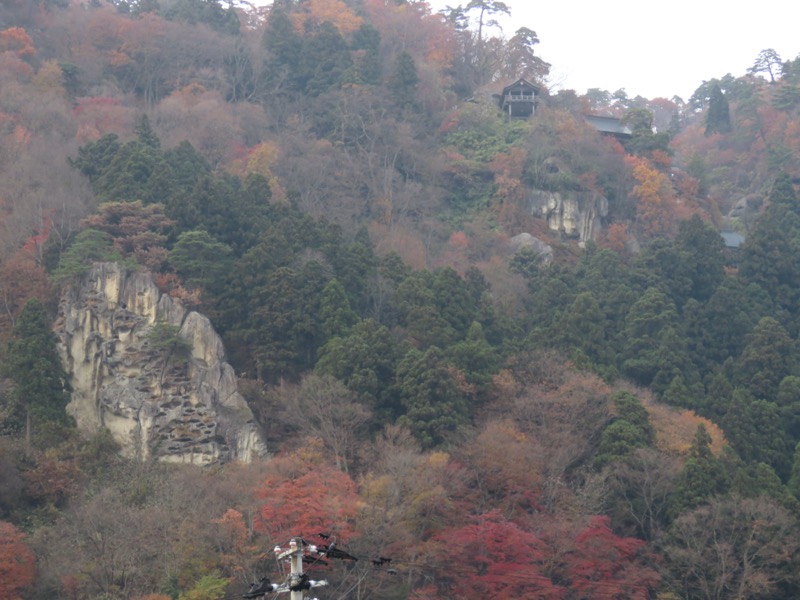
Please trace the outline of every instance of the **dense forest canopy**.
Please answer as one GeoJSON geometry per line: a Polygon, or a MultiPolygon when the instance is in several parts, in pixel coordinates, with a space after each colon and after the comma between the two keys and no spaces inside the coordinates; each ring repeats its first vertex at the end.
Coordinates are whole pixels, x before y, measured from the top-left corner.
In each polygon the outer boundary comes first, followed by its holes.
{"type": "MultiPolygon", "coordinates": [[[[7,0],[0,7],[0,478],[0,597],[34,597],[210,600],[241,596],[254,580],[284,577],[271,551],[293,536],[330,535],[348,556],[307,565],[313,578],[330,580],[319,598],[797,598],[800,593],[800,197],[800,62],[765,49],[743,76],[710,73],[690,99],[630,98],[624,90],[548,91],[549,63],[537,53],[538,35],[526,26],[503,37],[492,21],[510,9],[496,0],[474,0],[438,14],[414,0],[276,0],[269,7],[203,0],[7,0]],[[81,281],[95,261],[115,261],[151,274],[159,289],[212,319],[273,455],[255,463],[203,468],[124,460],[110,431],[82,435],[68,413],[69,375],[60,361],[51,327],[62,291],[81,281]],[[495,95],[520,78],[539,87],[536,108],[528,119],[508,118],[495,95]],[[603,134],[585,116],[607,117],[624,135],[603,134]]],[[[180,351],[177,332],[161,327],[152,342],[180,351]]]]}

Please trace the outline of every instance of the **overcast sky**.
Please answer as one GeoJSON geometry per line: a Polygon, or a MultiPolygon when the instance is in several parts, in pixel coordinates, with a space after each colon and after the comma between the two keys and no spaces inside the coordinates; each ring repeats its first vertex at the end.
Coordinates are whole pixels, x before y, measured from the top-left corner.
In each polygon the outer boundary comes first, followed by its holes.
{"type": "MultiPolygon", "coordinates": [[[[527,27],[537,33],[540,40],[538,55],[552,65],[549,85],[554,91],[565,88],[583,93],[589,88],[599,88],[613,92],[623,87],[630,97],[640,95],[648,98],[680,96],[686,101],[704,80],[721,77],[728,73],[740,77],[751,66],[761,50],[772,48],[784,59],[793,59],[800,54],[800,3],[796,0],[663,0],[659,2],[644,2],[640,0],[615,0],[611,3],[592,0],[502,0],[511,8],[511,18],[503,22],[504,35],[510,38],[518,27],[527,27]]],[[[432,10],[437,11],[447,6],[466,5],[470,0],[429,0],[432,10]]],[[[257,4],[268,5],[271,0],[251,0],[257,4]]]]}
{"type": "MultiPolygon", "coordinates": [[[[539,36],[538,55],[552,65],[550,86],[556,89],[571,88],[583,94],[588,88],[601,88],[612,92],[624,87],[630,97],[641,95],[648,98],[680,96],[686,101],[703,81],[730,73],[736,76],[744,75],[762,49],[774,48],[783,59],[793,59],[800,54],[800,3],[795,0],[761,0],[748,2],[727,0],[668,0],[660,2],[643,2],[639,0],[616,0],[612,2],[585,0],[503,0],[511,9],[511,20],[503,25],[505,37],[511,37],[516,29],[524,26],[535,31],[539,36]]],[[[466,5],[468,0],[430,0],[431,7],[436,11],[447,5],[466,5]]]]}

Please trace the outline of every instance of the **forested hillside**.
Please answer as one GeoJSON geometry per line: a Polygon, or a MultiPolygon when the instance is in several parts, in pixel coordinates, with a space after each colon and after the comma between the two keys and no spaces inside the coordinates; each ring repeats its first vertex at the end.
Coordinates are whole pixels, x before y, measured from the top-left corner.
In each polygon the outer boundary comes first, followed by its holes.
{"type": "MultiPolygon", "coordinates": [[[[709,73],[690,99],[629,98],[624,90],[554,91],[533,24],[503,33],[494,21],[509,9],[496,0],[475,0],[439,14],[415,0],[276,0],[267,8],[210,0],[5,0],[0,7],[0,544],[0,598],[215,600],[240,597],[262,576],[282,582],[288,569],[272,552],[294,536],[340,549],[306,565],[311,578],[331,583],[312,592],[324,599],[526,598],[569,599],[794,599],[800,597],[800,63],[765,48],[746,75],[709,73]],[[63,292],[84,282],[93,262],[116,262],[151,275],[160,290],[209,317],[220,336],[272,455],[263,461],[202,467],[123,459],[111,431],[81,432],[68,411],[70,366],[60,361],[53,326],[63,292]],[[509,118],[497,102],[505,87],[521,78],[538,88],[537,104],[529,118],[509,118]],[[621,136],[600,132],[585,116],[609,117],[621,136]]],[[[185,343],[162,327],[163,347],[185,343]]]]}

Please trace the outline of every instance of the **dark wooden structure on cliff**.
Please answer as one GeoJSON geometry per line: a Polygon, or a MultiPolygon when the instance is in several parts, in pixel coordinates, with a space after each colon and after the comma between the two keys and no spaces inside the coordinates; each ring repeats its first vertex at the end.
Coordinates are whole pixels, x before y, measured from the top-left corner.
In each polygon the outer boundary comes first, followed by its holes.
{"type": "Polygon", "coordinates": [[[520,79],[515,82],[505,87],[499,97],[499,104],[504,113],[511,117],[527,118],[535,114],[535,107],[538,101],[537,98],[540,88],[524,79],[520,79]]]}

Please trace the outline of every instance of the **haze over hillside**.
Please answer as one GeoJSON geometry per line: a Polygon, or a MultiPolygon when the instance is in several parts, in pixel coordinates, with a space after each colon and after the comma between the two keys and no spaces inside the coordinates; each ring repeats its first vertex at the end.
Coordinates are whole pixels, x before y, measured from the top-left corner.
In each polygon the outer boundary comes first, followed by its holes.
{"type": "Polygon", "coordinates": [[[0,597],[148,600],[216,600],[269,590],[306,586],[273,556],[296,535],[310,580],[330,582],[312,593],[327,599],[699,597],[800,598],[800,478],[800,199],[800,62],[763,47],[740,77],[709,72],[688,99],[645,98],[617,90],[571,90],[550,86],[554,63],[532,27],[504,40],[488,24],[500,3],[476,1],[442,19],[424,3],[376,0],[283,0],[270,9],[231,8],[217,0],[13,1],[0,5],[0,468],[0,597]]]}

